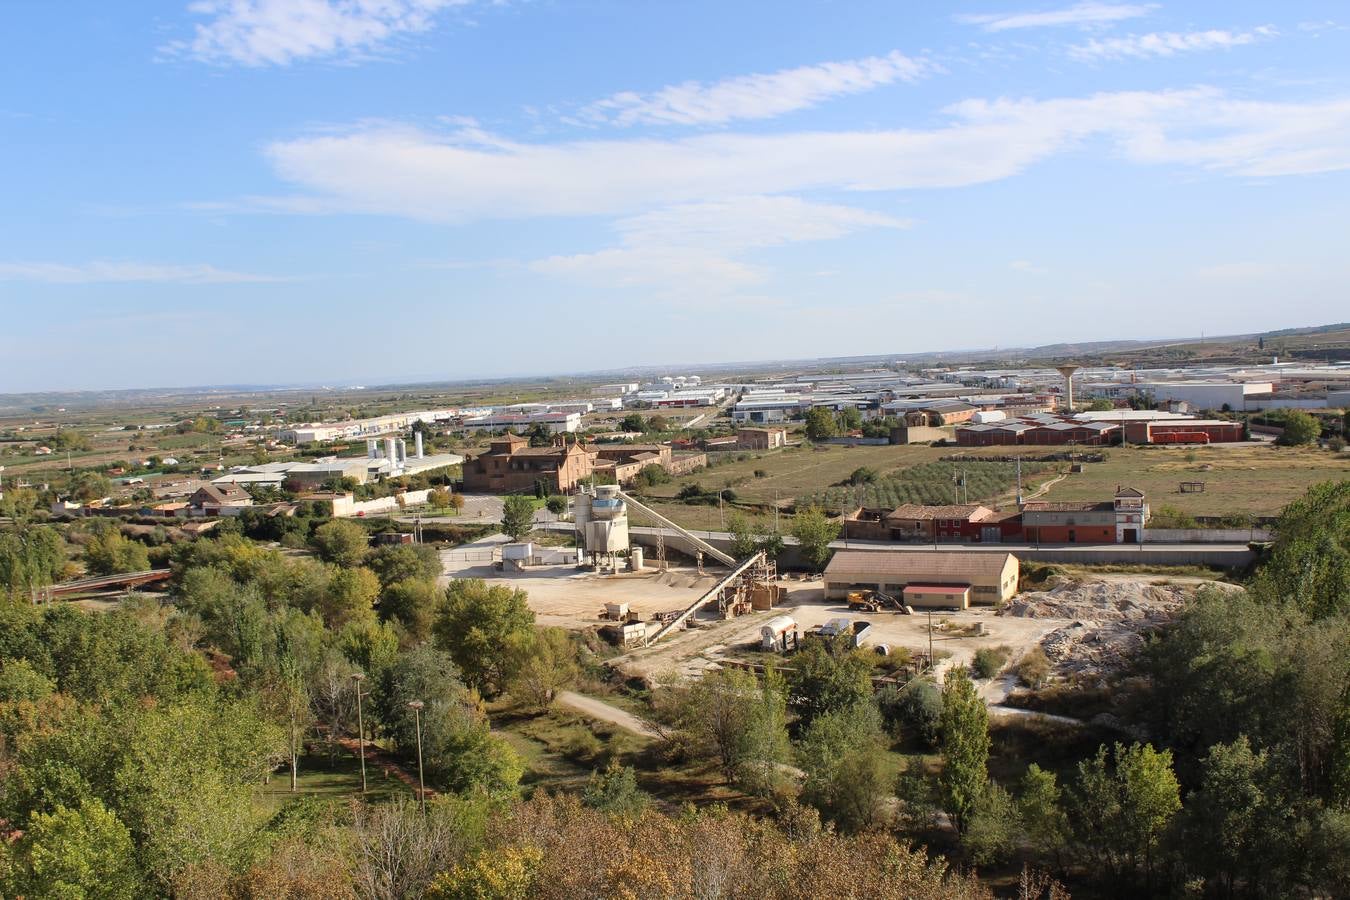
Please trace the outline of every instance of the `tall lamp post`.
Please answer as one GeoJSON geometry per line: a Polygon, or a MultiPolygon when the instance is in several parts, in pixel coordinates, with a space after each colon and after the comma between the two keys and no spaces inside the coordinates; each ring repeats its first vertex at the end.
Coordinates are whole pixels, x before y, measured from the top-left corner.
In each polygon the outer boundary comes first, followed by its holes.
{"type": "Polygon", "coordinates": [[[353,672],[352,677],[356,694],[358,713],[358,736],[362,783],[362,794],[367,793],[367,777],[364,748],[365,744],[362,709],[362,683],[367,676],[361,672],[353,672]]]}
{"type": "Polygon", "coordinates": [[[419,797],[422,814],[426,812],[424,776],[423,771],[422,741],[420,721],[420,713],[424,706],[423,700],[412,700],[407,705],[414,711],[416,727],[419,783],[419,797]]]}

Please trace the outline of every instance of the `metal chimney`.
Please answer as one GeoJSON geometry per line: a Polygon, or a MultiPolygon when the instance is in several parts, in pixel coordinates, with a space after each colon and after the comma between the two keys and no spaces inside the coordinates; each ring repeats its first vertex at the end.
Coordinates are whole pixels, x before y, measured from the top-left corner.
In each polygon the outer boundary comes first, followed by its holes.
{"type": "Polygon", "coordinates": [[[396,451],[395,438],[388,435],[385,439],[385,458],[389,461],[392,466],[396,460],[396,451]]]}
{"type": "Polygon", "coordinates": [[[424,458],[424,454],[423,435],[421,431],[417,431],[414,433],[415,443],[415,452],[416,458],[420,459],[424,458]]]}

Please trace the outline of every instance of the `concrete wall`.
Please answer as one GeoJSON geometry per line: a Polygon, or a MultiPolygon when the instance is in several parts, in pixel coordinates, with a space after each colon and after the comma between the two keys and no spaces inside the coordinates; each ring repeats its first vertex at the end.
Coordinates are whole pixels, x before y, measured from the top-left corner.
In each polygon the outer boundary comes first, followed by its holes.
{"type": "Polygon", "coordinates": [[[1271,532],[1265,529],[1254,528],[1224,529],[1159,529],[1145,528],[1143,537],[1144,543],[1244,543],[1250,541],[1267,541],[1273,539],[1271,532]]]}
{"type": "MultiPolygon", "coordinates": [[[[333,498],[332,503],[334,517],[352,517],[360,515],[379,515],[397,511],[399,507],[396,497],[391,496],[365,501],[355,501],[350,493],[333,498]]],[[[403,493],[404,505],[408,507],[417,506],[426,504],[430,490],[417,490],[403,493]]]]}

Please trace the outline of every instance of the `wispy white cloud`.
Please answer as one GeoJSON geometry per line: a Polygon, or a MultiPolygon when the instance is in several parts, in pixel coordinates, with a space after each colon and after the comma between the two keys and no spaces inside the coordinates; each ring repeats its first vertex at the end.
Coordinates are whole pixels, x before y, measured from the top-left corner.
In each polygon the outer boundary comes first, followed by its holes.
{"type": "Polygon", "coordinates": [[[64,284],[133,283],[219,284],[271,282],[285,280],[275,277],[220,269],[210,265],[168,265],[134,262],[98,261],[77,265],[42,262],[0,262],[0,281],[22,281],[64,284]]]}
{"type": "Polygon", "coordinates": [[[552,216],[634,216],[660,208],[747,196],[795,195],[820,190],[875,191],[961,187],[1002,180],[1094,138],[1125,159],[1136,163],[1189,165],[1232,175],[1266,177],[1350,169],[1350,97],[1305,103],[1236,100],[1211,87],[1185,90],[1102,93],[1081,98],[1041,100],[969,100],[947,108],[947,125],[925,130],[705,134],[666,140],[645,138],[523,143],[470,131],[442,133],[385,125],[273,143],[266,152],[279,177],[301,190],[296,196],[251,201],[258,208],[302,213],[357,212],[448,222],[552,216]]]}
{"type": "Polygon", "coordinates": [[[911,221],[842,205],[811,202],[794,197],[741,196],[708,202],[676,205],[620,220],[616,225],[621,245],[591,253],[551,257],[533,262],[530,268],[541,273],[618,286],[665,285],[674,293],[722,293],[767,280],[768,270],[735,258],[752,250],[799,242],[837,239],[867,228],[907,228],[911,221]]]}
{"type": "Polygon", "coordinates": [[[1265,278],[1287,272],[1289,267],[1285,264],[1259,261],[1240,261],[1203,266],[1195,270],[1195,274],[1202,278],[1218,280],[1248,280],[1265,278]]]}
{"type": "Polygon", "coordinates": [[[1102,26],[1125,20],[1144,16],[1157,8],[1157,4],[1127,4],[1092,2],[1081,2],[1072,6],[1054,10],[999,13],[963,14],[956,17],[958,21],[979,26],[987,31],[996,32],[1015,29],[1064,26],[1102,26]]]}
{"type": "Polygon", "coordinates": [[[1278,35],[1277,30],[1270,26],[1262,26],[1250,31],[1209,30],[1183,33],[1165,32],[1098,39],[1094,38],[1070,48],[1069,55],[1084,62],[1108,59],[1164,57],[1190,52],[1229,49],[1254,43],[1278,35]]]}
{"type": "Polygon", "coordinates": [[[1031,274],[1043,274],[1047,273],[1048,269],[1042,266],[1037,265],[1027,260],[1015,260],[1009,264],[1009,267],[1015,271],[1031,274]]]}
{"type": "Polygon", "coordinates": [[[190,12],[209,20],[196,25],[191,39],[173,41],[160,49],[167,55],[216,64],[253,66],[284,65],[311,58],[338,57],[372,51],[399,35],[426,31],[434,25],[438,14],[451,7],[466,5],[474,0],[197,0],[188,6],[190,12]]]}
{"type": "Polygon", "coordinates": [[[741,76],[707,84],[692,81],[667,87],[652,93],[622,92],[587,106],[580,112],[583,120],[625,126],[641,124],[664,125],[715,125],[737,120],[764,119],[811,107],[836,97],[861,93],[899,81],[912,83],[934,72],[937,67],[926,59],[909,57],[895,50],[888,55],[798,67],[765,74],[741,76]]]}

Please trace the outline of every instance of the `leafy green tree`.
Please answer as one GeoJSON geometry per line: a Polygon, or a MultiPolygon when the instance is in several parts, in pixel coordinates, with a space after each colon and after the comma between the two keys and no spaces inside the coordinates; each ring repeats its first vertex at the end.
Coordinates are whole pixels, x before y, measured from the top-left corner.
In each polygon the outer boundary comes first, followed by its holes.
{"type": "Polygon", "coordinates": [[[671,430],[671,424],[668,418],[659,414],[655,414],[648,419],[644,431],[648,433],[663,433],[671,430]]]}
{"type": "Polygon", "coordinates": [[[837,425],[835,417],[826,407],[813,407],[805,413],[806,433],[807,438],[814,442],[822,441],[837,436],[837,425]]]}
{"type": "Polygon", "coordinates": [[[924,747],[937,748],[941,732],[942,694],[939,688],[928,678],[913,678],[901,688],[888,687],[877,698],[884,720],[892,734],[898,738],[904,735],[914,736],[924,747]]]}
{"type": "Polygon", "coordinates": [[[512,661],[519,658],[518,649],[533,640],[535,615],[528,605],[526,592],[501,585],[491,585],[480,579],[456,579],[447,587],[444,602],[438,612],[432,628],[437,647],[447,651],[469,685],[490,696],[503,690],[510,675],[512,661]]]}
{"type": "Polygon", "coordinates": [[[56,431],[52,439],[51,446],[56,450],[64,452],[68,451],[75,452],[87,451],[91,449],[91,444],[87,435],[83,433],[69,429],[61,428],[56,431]]]}
{"type": "Polygon", "coordinates": [[[1018,812],[1025,833],[1032,846],[1045,856],[1052,856],[1059,861],[1068,836],[1068,821],[1062,806],[1062,793],[1054,772],[1043,770],[1035,763],[1031,763],[1021,781],[1018,802],[1018,812]]]}
{"type": "Polygon", "coordinates": [[[717,760],[725,776],[755,792],[768,793],[778,781],[779,765],[789,758],[790,752],[786,727],[786,694],[783,680],[774,672],[767,673],[763,685],[751,673],[727,669],[710,673],[693,684],[685,695],[680,715],[681,724],[706,754],[717,760]]]}
{"type": "Polygon", "coordinates": [[[580,675],[576,646],[566,629],[551,627],[538,629],[532,640],[520,643],[515,650],[519,658],[514,662],[508,687],[512,697],[541,710],[551,707],[558,693],[573,686],[580,675]]]}
{"type": "Polygon", "coordinates": [[[1133,744],[1129,747],[1116,743],[1113,756],[1114,767],[1108,765],[1108,751],[1103,745],[1094,758],[1079,763],[1077,786],[1070,796],[1069,813],[1074,838],[1098,871],[1120,879],[1143,868],[1150,884],[1153,857],[1164,832],[1181,806],[1179,784],[1173,771],[1171,751],[1157,751],[1150,745],[1133,744]]]}
{"type": "Polygon", "coordinates": [[[338,567],[331,570],[326,591],[320,596],[317,608],[327,626],[331,629],[339,629],[349,622],[375,619],[374,604],[380,593],[379,578],[370,570],[360,566],[353,568],[338,567]]]}
{"type": "Polygon", "coordinates": [[[1321,424],[1317,418],[1302,410],[1289,410],[1284,417],[1282,424],[1283,432],[1277,440],[1280,445],[1293,446],[1312,444],[1321,437],[1321,424]]]}
{"type": "Polygon", "coordinates": [[[144,544],[127,538],[115,529],[104,529],[92,537],[85,548],[86,563],[90,571],[97,575],[110,575],[131,572],[147,571],[150,567],[148,551],[144,544]]]}
{"type": "Polygon", "coordinates": [[[837,417],[839,429],[846,432],[860,429],[863,424],[863,418],[861,412],[855,407],[848,406],[838,412],[837,417]]]}
{"type": "Polygon", "coordinates": [[[429,505],[436,509],[441,510],[448,508],[451,504],[451,492],[448,488],[440,487],[431,490],[428,494],[427,501],[429,505]]]}
{"type": "Polygon", "coordinates": [[[1266,752],[1255,753],[1245,735],[1230,744],[1214,744],[1202,762],[1202,778],[1199,789],[1189,799],[1184,813],[1187,857],[1212,885],[1220,886],[1230,896],[1238,885],[1245,884],[1252,895],[1263,895],[1291,879],[1286,864],[1294,855],[1286,820],[1289,800],[1270,791],[1277,781],[1271,777],[1271,760],[1266,752]]]}
{"type": "Polygon", "coordinates": [[[568,501],[567,497],[559,495],[551,495],[546,501],[546,507],[548,511],[556,516],[560,516],[567,512],[568,506],[568,501]]]}
{"type": "Polygon", "coordinates": [[[849,475],[848,482],[850,485],[857,486],[874,483],[877,481],[878,476],[876,471],[869,467],[864,466],[856,469],[849,475]]]}
{"type": "Polygon", "coordinates": [[[86,470],[76,474],[70,483],[70,494],[75,500],[86,503],[104,499],[110,496],[112,492],[112,483],[108,478],[96,472],[86,470]]]}
{"type": "Polygon", "coordinates": [[[738,559],[744,559],[756,552],[757,546],[755,536],[749,522],[744,515],[738,512],[733,512],[728,520],[728,529],[731,536],[731,555],[738,559]]]}
{"type": "Polygon", "coordinates": [[[626,816],[638,816],[648,807],[650,797],[638,787],[634,768],[622,765],[617,759],[612,759],[604,772],[593,772],[582,795],[583,802],[586,806],[605,812],[626,816]]]}
{"type": "Polygon", "coordinates": [[[429,638],[436,609],[444,596],[443,592],[433,581],[417,578],[394,582],[381,591],[378,611],[382,621],[400,623],[413,642],[421,642],[429,638]]]}
{"type": "Polygon", "coordinates": [[[822,570],[832,554],[829,544],[837,539],[842,528],[841,522],[831,519],[824,511],[817,507],[810,507],[794,515],[790,534],[798,541],[800,552],[809,565],[818,571],[822,570]]]}
{"type": "Polygon", "coordinates": [[[435,547],[427,544],[398,544],[378,547],[369,552],[364,564],[378,575],[382,588],[398,582],[413,579],[421,579],[433,581],[443,573],[439,554],[435,547]]]}
{"type": "Polygon", "coordinates": [[[39,813],[32,817],[14,851],[15,869],[5,881],[4,892],[10,895],[37,898],[74,898],[96,897],[111,900],[135,900],[145,895],[145,886],[138,867],[130,833],[124,824],[97,797],[82,800],[77,808],[57,807],[52,813],[39,813]]]}
{"type": "Polygon", "coordinates": [[[56,530],[48,526],[24,526],[15,531],[0,532],[0,591],[12,598],[28,599],[32,591],[51,585],[61,578],[65,564],[65,542],[56,530]]]}
{"type": "Polygon", "coordinates": [[[789,696],[804,725],[809,725],[815,717],[832,711],[849,708],[863,702],[870,702],[872,695],[872,664],[861,652],[853,650],[845,636],[829,640],[807,641],[794,658],[789,680],[789,696]]]}
{"type": "Polygon", "coordinates": [[[529,498],[522,495],[510,495],[503,500],[502,530],[514,540],[518,541],[523,539],[533,528],[535,508],[533,501],[529,498]]]}
{"type": "Polygon", "coordinates": [[[941,745],[944,762],[940,781],[945,807],[959,830],[964,831],[987,782],[987,763],[990,745],[987,709],[967,671],[960,666],[947,671],[942,692],[941,745]]]}
{"type": "Polygon", "coordinates": [[[405,758],[413,758],[416,752],[418,715],[407,705],[415,699],[424,702],[420,714],[424,762],[430,782],[447,790],[467,794],[479,793],[491,796],[508,796],[514,793],[524,768],[510,747],[489,732],[488,722],[471,691],[467,689],[448,653],[421,646],[400,655],[396,663],[383,674],[375,700],[376,711],[385,733],[389,735],[405,758]]]}
{"type": "Polygon", "coordinates": [[[990,865],[1006,860],[1013,850],[1019,835],[1021,825],[1018,806],[1009,793],[996,782],[987,781],[977,798],[962,837],[962,844],[970,859],[976,865],[990,865]]]}
{"type": "Polygon", "coordinates": [[[822,816],[848,833],[883,825],[887,817],[887,805],[895,775],[886,755],[880,717],[873,703],[866,700],[824,713],[813,720],[803,736],[800,751],[801,764],[807,775],[802,799],[819,810],[822,816]]]}
{"type": "Polygon", "coordinates": [[[623,418],[620,423],[620,427],[623,431],[630,432],[643,432],[647,431],[647,424],[641,415],[637,413],[630,413],[623,418]]]}
{"type": "Polygon", "coordinates": [[[344,567],[353,567],[361,565],[368,551],[369,536],[365,528],[354,522],[343,519],[333,519],[316,529],[311,537],[311,545],[323,561],[344,567]]]}

